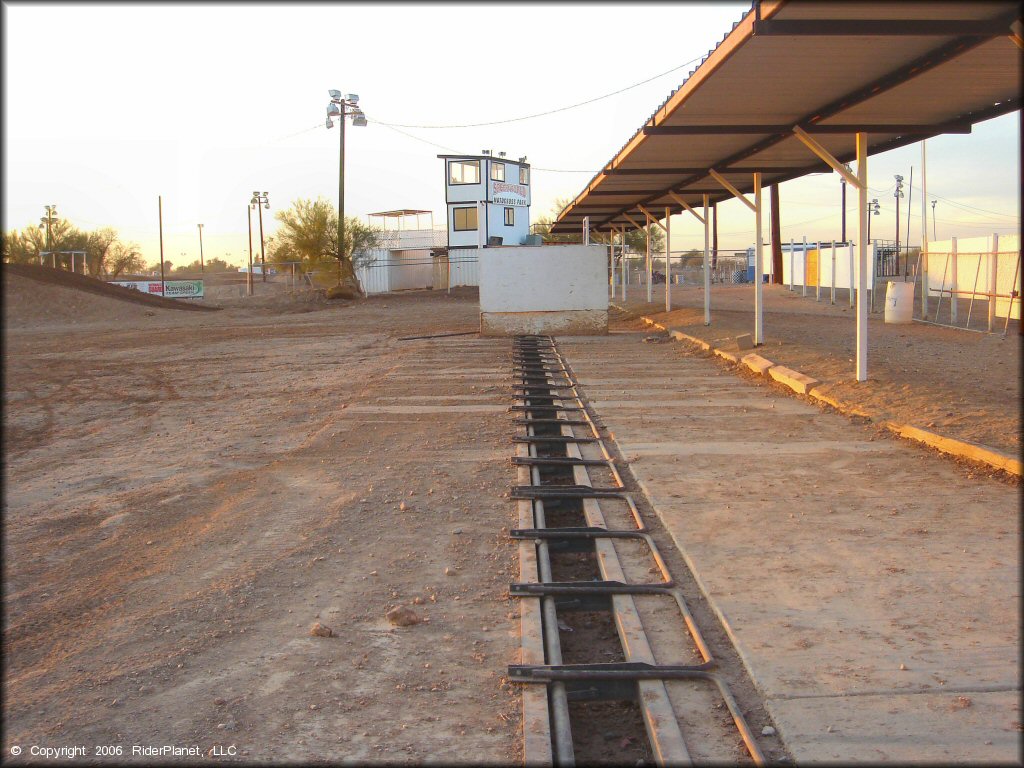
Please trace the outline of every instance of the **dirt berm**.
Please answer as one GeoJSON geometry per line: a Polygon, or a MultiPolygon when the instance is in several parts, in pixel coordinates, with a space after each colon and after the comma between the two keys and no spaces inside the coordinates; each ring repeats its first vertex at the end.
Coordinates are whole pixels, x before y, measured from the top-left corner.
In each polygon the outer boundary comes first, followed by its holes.
{"type": "Polygon", "coordinates": [[[220,307],[208,306],[144,293],[120,286],[114,285],[92,277],[36,265],[16,264],[3,264],[3,273],[5,281],[11,274],[31,279],[43,283],[76,289],[124,301],[156,307],[189,311],[218,311],[220,307]]]}

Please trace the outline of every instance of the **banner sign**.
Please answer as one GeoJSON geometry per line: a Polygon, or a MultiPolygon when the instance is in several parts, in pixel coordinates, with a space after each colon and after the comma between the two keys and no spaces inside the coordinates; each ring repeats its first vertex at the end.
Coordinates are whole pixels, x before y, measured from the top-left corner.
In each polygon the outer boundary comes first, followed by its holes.
{"type": "Polygon", "coordinates": [[[490,202],[508,206],[529,206],[528,189],[526,185],[514,184],[491,180],[491,197],[490,202]]]}
{"type": "MultiPolygon", "coordinates": [[[[167,298],[195,298],[200,299],[204,298],[204,284],[202,280],[168,280],[164,282],[167,298]]],[[[161,289],[161,284],[159,280],[151,281],[112,281],[112,284],[154,295],[164,295],[161,289]]]]}

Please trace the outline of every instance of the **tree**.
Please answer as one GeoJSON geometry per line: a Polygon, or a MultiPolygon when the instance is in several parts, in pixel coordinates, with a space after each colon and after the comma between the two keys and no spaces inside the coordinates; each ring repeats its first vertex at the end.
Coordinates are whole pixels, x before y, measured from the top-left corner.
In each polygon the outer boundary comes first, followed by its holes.
{"type": "Polygon", "coordinates": [[[311,200],[299,198],[289,208],[275,212],[275,217],[281,224],[276,234],[267,241],[267,258],[273,262],[300,262],[303,269],[323,268],[328,265],[339,269],[339,284],[361,294],[361,288],[354,269],[361,259],[368,258],[366,253],[379,245],[379,231],[352,217],[345,217],[345,239],[340,265],[338,265],[338,216],[333,204],[322,198],[311,200]]]}
{"type": "Polygon", "coordinates": [[[103,272],[112,247],[118,240],[119,235],[115,229],[106,227],[87,234],[85,246],[86,254],[86,262],[89,274],[96,276],[103,272]]]}
{"type": "Polygon", "coordinates": [[[139,246],[134,243],[125,243],[115,242],[110,248],[106,263],[106,267],[110,275],[115,278],[124,273],[137,273],[145,269],[145,263],[141,255],[139,246]]]}
{"type": "Polygon", "coordinates": [[[206,260],[205,263],[205,271],[211,273],[230,272],[234,272],[238,269],[222,259],[214,257],[206,260]]]}

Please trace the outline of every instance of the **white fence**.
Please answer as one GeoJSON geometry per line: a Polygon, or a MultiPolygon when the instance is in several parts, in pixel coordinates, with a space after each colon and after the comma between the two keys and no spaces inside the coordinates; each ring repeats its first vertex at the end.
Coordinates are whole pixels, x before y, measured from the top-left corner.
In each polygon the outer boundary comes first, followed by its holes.
{"type": "Polygon", "coordinates": [[[978,325],[974,318],[983,321],[987,330],[1001,330],[1007,323],[994,323],[995,318],[1020,319],[1020,302],[1021,268],[1019,235],[1004,235],[954,239],[929,243],[926,276],[929,304],[927,320],[964,328],[978,325]],[[969,326],[966,319],[973,315],[969,326]]]}
{"type": "Polygon", "coordinates": [[[366,295],[380,294],[401,290],[428,289],[445,290],[450,287],[479,285],[478,249],[452,249],[448,256],[432,256],[430,249],[413,249],[399,250],[377,249],[370,251],[362,252],[356,260],[362,264],[354,270],[366,295]]]}

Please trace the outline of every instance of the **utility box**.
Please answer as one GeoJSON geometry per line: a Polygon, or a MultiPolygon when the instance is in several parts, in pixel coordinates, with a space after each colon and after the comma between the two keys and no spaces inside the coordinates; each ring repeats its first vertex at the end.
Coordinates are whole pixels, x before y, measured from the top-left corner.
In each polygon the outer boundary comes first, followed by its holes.
{"type": "Polygon", "coordinates": [[[482,336],[510,336],[531,334],[554,335],[603,335],[608,333],[608,281],[607,248],[602,245],[550,245],[541,247],[517,246],[480,250],[480,331],[482,336]]]}

